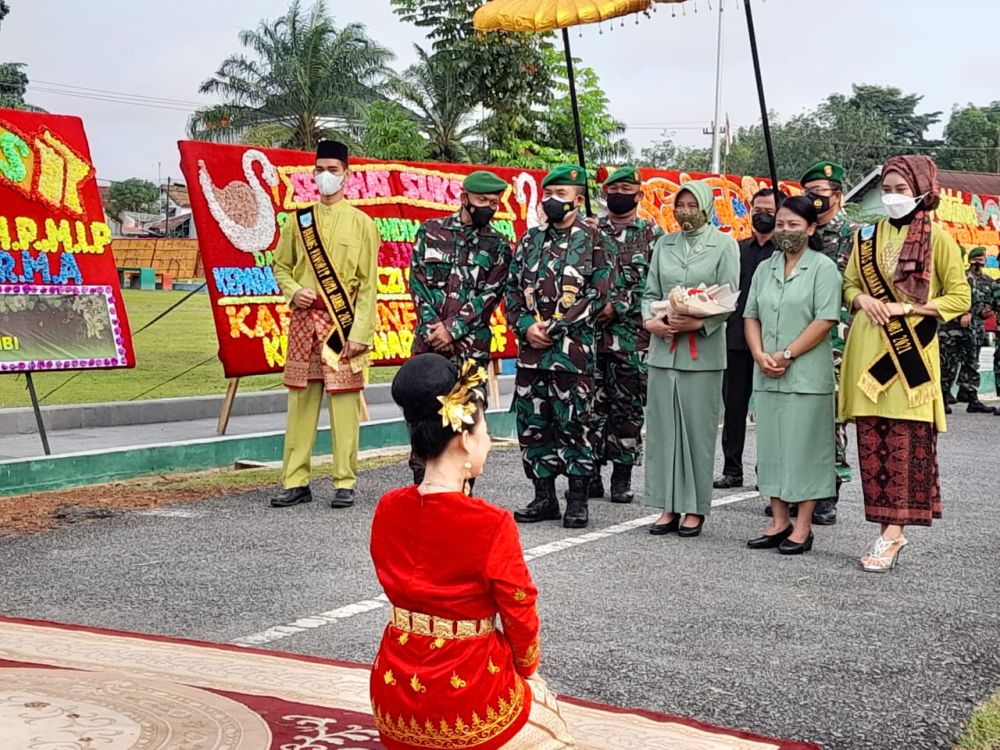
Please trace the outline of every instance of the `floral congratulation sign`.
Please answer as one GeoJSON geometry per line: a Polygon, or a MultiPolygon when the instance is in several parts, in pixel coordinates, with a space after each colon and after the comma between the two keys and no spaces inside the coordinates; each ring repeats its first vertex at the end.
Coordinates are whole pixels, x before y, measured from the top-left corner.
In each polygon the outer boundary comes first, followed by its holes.
{"type": "Polygon", "coordinates": [[[111,246],[111,232],[105,221],[83,125],[79,118],[0,109],[0,372],[25,372],[61,369],[90,369],[134,366],[134,355],[111,246]]]}
{"type": "MultiPolygon", "coordinates": [[[[227,378],[281,371],[287,358],[290,311],[270,267],[279,229],[300,209],[320,199],[313,178],[314,153],[183,141],[179,143],[182,169],[189,187],[220,347],[220,356],[227,378]]],[[[382,240],[378,261],[378,293],[374,364],[397,364],[409,358],[417,315],[409,291],[410,262],[416,233],[422,221],[456,212],[465,176],[481,167],[465,165],[387,162],[352,157],[350,178],[344,188],[347,199],[374,219],[382,240]]],[[[536,223],[542,172],[490,167],[510,185],[492,225],[512,241],[536,223]]],[[[516,340],[500,307],[491,320],[494,357],[515,356],[516,340]]]]}

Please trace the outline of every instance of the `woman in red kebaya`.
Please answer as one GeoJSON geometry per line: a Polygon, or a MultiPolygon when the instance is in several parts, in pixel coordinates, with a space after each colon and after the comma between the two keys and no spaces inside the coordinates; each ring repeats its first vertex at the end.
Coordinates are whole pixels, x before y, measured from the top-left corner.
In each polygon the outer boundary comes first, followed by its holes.
{"type": "Polygon", "coordinates": [[[409,425],[413,452],[427,462],[423,484],[391,491],[380,500],[372,523],[371,556],[391,607],[390,621],[385,630],[371,676],[371,702],[383,745],[390,750],[409,748],[449,748],[551,750],[573,746],[555,699],[536,673],[540,658],[537,592],[524,560],[516,525],[509,512],[466,494],[466,481],[481,474],[491,444],[482,407],[485,372],[468,362],[460,370],[439,354],[421,354],[406,362],[393,381],[392,394],[409,425]]]}

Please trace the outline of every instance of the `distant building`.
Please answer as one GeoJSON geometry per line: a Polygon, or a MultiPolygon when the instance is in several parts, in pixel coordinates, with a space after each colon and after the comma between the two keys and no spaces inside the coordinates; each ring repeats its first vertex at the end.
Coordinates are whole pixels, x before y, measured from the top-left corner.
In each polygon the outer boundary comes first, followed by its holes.
{"type": "MultiPolygon", "coordinates": [[[[198,236],[192,217],[190,199],[185,183],[171,183],[168,196],[166,184],[160,187],[159,205],[163,206],[166,201],[166,213],[169,218],[168,227],[164,227],[168,220],[163,211],[155,213],[125,212],[119,217],[106,216],[114,237],[143,238],[180,238],[193,239],[198,236]]],[[[101,185],[99,190],[106,215],[109,201],[110,185],[101,185]]]]}

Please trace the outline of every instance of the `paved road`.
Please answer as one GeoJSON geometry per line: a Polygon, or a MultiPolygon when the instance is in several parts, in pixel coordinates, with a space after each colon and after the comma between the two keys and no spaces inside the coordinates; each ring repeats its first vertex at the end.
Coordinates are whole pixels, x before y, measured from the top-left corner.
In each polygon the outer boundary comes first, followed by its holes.
{"type": "MultiPolygon", "coordinates": [[[[653,709],[783,737],[810,739],[834,750],[949,748],[976,704],[1000,686],[1000,570],[996,548],[1000,517],[996,460],[1000,444],[1000,418],[959,414],[941,443],[946,519],[931,530],[915,529],[899,570],[886,577],[861,574],[855,558],[875,539],[875,528],[863,521],[858,483],[846,486],[840,525],[819,530],[815,552],[799,559],[745,550],[743,542],[763,529],[762,499],[750,498],[717,507],[700,539],[652,538],[642,526],[624,530],[652,512],[647,508],[594,503],[592,529],[612,532],[569,547],[551,542],[585,536],[551,523],[523,529],[523,544],[535,554],[531,566],[542,593],[544,673],[557,690],[595,701],[653,709]]],[[[264,647],[364,662],[372,659],[386,614],[367,555],[367,528],[376,497],[405,479],[405,466],[397,465],[366,473],[359,507],[336,513],[321,503],[281,512],[265,507],[266,492],[254,492],[172,508],[177,516],[132,514],[36,536],[0,539],[0,613],[220,641],[264,641],[264,647]],[[272,629],[322,612],[291,629],[272,629]]],[[[496,451],[480,488],[488,499],[512,508],[525,501],[528,489],[515,452],[496,451]]],[[[319,496],[332,495],[329,483],[322,482],[319,496]]]]}

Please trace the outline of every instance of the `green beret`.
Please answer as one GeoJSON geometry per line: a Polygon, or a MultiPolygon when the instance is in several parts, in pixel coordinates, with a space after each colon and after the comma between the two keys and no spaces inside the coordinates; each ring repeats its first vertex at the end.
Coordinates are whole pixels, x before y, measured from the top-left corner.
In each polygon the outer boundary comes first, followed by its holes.
{"type": "Polygon", "coordinates": [[[976,247],[969,252],[967,257],[970,261],[975,258],[986,257],[986,251],[984,247],[976,247]]]}
{"type": "Polygon", "coordinates": [[[828,161],[822,161],[809,168],[799,182],[804,185],[809,182],[817,180],[826,180],[843,183],[844,179],[844,168],[840,165],[836,163],[828,161]]]}
{"type": "Polygon", "coordinates": [[[552,185],[572,185],[582,187],[586,186],[587,175],[584,169],[578,165],[564,164],[556,167],[547,174],[542,183],[542,188],[552,185]]]}
{"type": "Polygon", "coordinates": [[[642,177],[641,172],[636,166],[625,166],[611,173],[604,182],[604,186],[619,182],[640,185],[642,184],[642,177]]]}
{"type": "Polygon", "coordinates": [[[502,193],[508,188],[508,183],[491,172],[483,170],[479,170],[469,174],[463,182],[463,187],[467,193],[482,194],[495,194],[502,193]]]}

